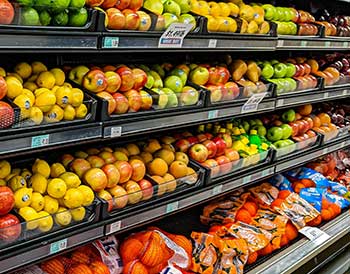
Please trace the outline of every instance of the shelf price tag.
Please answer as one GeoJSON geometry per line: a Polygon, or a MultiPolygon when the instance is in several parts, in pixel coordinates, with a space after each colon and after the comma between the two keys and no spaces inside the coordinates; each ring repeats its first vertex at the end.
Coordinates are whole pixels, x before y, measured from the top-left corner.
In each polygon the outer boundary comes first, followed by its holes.
{"type": "Polygon", "coordinates": [[[59,241],[52,243],[51,242],[50,248],[49,255],[57,253],[67,248],[67,238],[65,239],[63,239],[59,241]]]}
{"type": "Polygon", "coordinates": [[[116,137],[120,137],[122,134],[122,127],[112,127],[111,129],[111,133],[110,137],[112,138],[116,137]]]}
{"type": "Polygon", "coordinates": [[[33,137],[32,136],[31,143],[31,147],[34,148],[40,147],[44,146],[49,145],[49,134],[45,134],[47,135],[41,135],[33,137]]]}
{"type": "Polygon", "coordinates": [[[329,92],[325,92],[323,98],[328,98],[329,96],[329,92]]]}
{"type": "Polygon", "coordinates": [[[118,221],[117,221],[111,224],[110,226],[109,233],[111,234],[116,232],[120,230],[122,226],[121,224],[121,220],[120,220],[118,221]]]}
{"type": "Polygon", "coordinates": [[[105,37],[103,41],[103,47],[106,48],[117,48],[119,45],[119,37],[105,37]]]}
{"type": "Polygon", "coordinates": [[[350,42],[347,41],[343,42],[343,46],[344,48],[348,48],[349,47],[349,43],[350,42]]]}
{"type": "Polygon", "coordinates": [[[218,117],[219,110],[212,110],[208,112],[208,119],[213,119],[218,117]]]}
{"type": "Polygon", "coordinates": [[[176,201],[175,202],[167,204],[166,209],[166,213],[170,213],[178,209],[179,205],[179,203],[180,202],[176,201]]]}
{"type": "Polygon", "coordinates": [[[304,40],[301,41],[301,46],[304,47],[306,47],[308,43],[308,41],[304,40]]]}
{"type": "Polygon", "coordinates": [[[309,239],[314,243],[317,245],[319,245],[324,242],[331,237],[326,233],[318,228],[314,227],[306,226],[305,227],[299,230],[299,232],[306,236],[309,239]]]}
{"type": "Polygon", "coordinates": [[[219,185],[215,186],[212,190],[212,194],[215,195],[220,194],[222,192],[223,186],[224,185],[219,185]]]}
{"type": "Polygon", "coordinates": [[[216,48],[217,43],[217,39],[210,39],[209,41],[208,48],[216,48]]]}
{"type": "Polygon", "coordinates": [[[325,47],[330,47],[331,45],[331,41],[326,41],[325,43],[325,47]]]}
{"type": "Polygon", "coordinates": [[[260,103],[263,99],[266,96],[267,92],[263,93],[260,93],[252,95],[248,100],[242,107],[241,111],[242,113],[246,112],[250,112],[258,110],[258,107],[260,103]]]}
{"type": "Polygon", "coordinates": [[[247,184],[251,182],[251,180],[252,176],[250,175],[246,176],[243,178],[243,184],[247,184]]]}
{"type": "Polygon", "coordinates": [[[193,26],[193,24],[176,23],[172,23],[168,28],[162,35],[159,40],[158,48],[181,48],[185,37],[190,31],[193,26]]]}

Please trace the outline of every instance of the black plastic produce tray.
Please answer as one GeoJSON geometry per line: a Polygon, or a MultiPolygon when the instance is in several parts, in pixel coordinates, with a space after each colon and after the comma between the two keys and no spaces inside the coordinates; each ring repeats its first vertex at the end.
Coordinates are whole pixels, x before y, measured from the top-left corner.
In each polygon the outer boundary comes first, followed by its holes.
{"type": "MultiPolygon", "coordinates": [[[[321,77],[315,76],[317,80],[317,85],[315,88],[300,90],[296,89],[295,91],[277,94],[277,86],[275,85],[274,84],[273,97],[284,98],[290,97],[294,97],[297,95],[303,95],[310,92],[315,92],[320,91],[324,89],[324,79],[321,77]]],[[[294,77],[293,79],[295,80],[294,77]]],[[[296,81],[298,81],[297,79],[296,81]]]]}
{"type": "MultiPolygon", "coordinates": [[[[308,23],[306,24],[311,24],[316,26],[318,29],[318,31],[316,35],[297,35],[299,34],[293,35],[278,35],[279,38],[286,39],[294,39],[299,40],[302,38],[319,38],[324,37],[325,29],[325,27],[321,25],[319,25],[315,23],[308,23]]],[[[297,24],[297,33],[299,33],[299,27],[300,27],[298,23],[297,24]]],[[[277,27],[276,29],[276,34],[277,32],[277,27]]]]}

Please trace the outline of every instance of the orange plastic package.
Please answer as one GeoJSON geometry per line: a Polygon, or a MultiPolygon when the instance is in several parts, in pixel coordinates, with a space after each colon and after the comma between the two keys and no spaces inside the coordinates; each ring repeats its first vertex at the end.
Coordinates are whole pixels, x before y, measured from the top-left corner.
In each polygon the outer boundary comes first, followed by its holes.
{"type": "Polygon", "coordinates": [[[262,184],[255,187],[249,189],[249,190],[258,201],[261,206],[268,206],[277,198],[279,193],[279,189],[273,186],[269,183],[262,183],[262,184]]]}

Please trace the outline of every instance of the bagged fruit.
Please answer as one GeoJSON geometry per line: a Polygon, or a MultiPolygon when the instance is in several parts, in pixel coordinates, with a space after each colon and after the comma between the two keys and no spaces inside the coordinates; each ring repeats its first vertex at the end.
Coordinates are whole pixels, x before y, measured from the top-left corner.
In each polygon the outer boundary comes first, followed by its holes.
{"type": "Polygon", "coordinates": [[[276,187],[280,190],[286,190],[293,191],[291,182],[284,176],[282,174],[278,174],[272,177],[268,180],[272,185],[276,187]]]}
{"type": "Polygon", "coordinates": [[[312,169],[304,167],[301,168],[292,170],[285,173],[288,178],[299,180],[307,179],[313,181],[316,187],[323,188],[328,188],[329,186],[329,182],[326,177],[312,169]]]}
{"type": "Polygon", "coordinates": [[[338,194],[340,196],[346,197],[350,194],[347,188],[342,184],[337,182],[329,181],[330,186],[330,190],[334,193],[338,194]]]}
{"type": "Polygon", "coordinates": [[[269,183],[262,183],[262,184],[255,187],[249,189],[249,190],[258,201],[260,205],[264,206],[268,206],[278,197],[279,191],[277,187],[273,186],[269,183]]]}
{"type": "Polygon", "coordinates": [[[327,191],[324,191],[324,197],[330,202],[337,205],[338,206],[342,209],[346,209],[346,208],[350,207],[350,200],[346,198],[327,191]]]}

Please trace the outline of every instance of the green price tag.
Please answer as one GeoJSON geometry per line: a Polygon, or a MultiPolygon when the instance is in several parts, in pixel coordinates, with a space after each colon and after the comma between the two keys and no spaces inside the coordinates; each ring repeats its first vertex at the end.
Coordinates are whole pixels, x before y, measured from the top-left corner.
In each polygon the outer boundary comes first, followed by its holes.
{"type": "Polygon", "coordinates": [[[117,48],[119,45],[119,37],[105,37],[104,40],[103,47],[106,48],[117,48]]]}
{"type": "Polygon", "coordinates": [[[47,135],[43,135],[32,137],[31,142],[31,147],[34,148],[40,147],[44,146],[49,145],[49,134],[45,134],[47,135]]]}
{"type": "Polygon", "coordinates": [[[213,119],[218,117],[219,110],[212,110],[208,112],[208,119],[213,119]]]}
{"type": "Polygon", "coordinates": [[[53,254],[57,253],[67,248],[67,239],[62,239],[62,240],[55,242],[50,245],[50,253],[49,253],[50,255],[53,254]]]}
{"type": "Polygon", "coordinates": [[[175,202],[167,204],[166,209],[166,213],[170,213],[178,209],[179,203],[178,201],[175,202]]]}
{"type": "Polygon", "coordinates": [[[303,40],[302,42],[301,40],[301,45],[302,47],[306,47],[308,42],[308,41],[303,40]]]}

